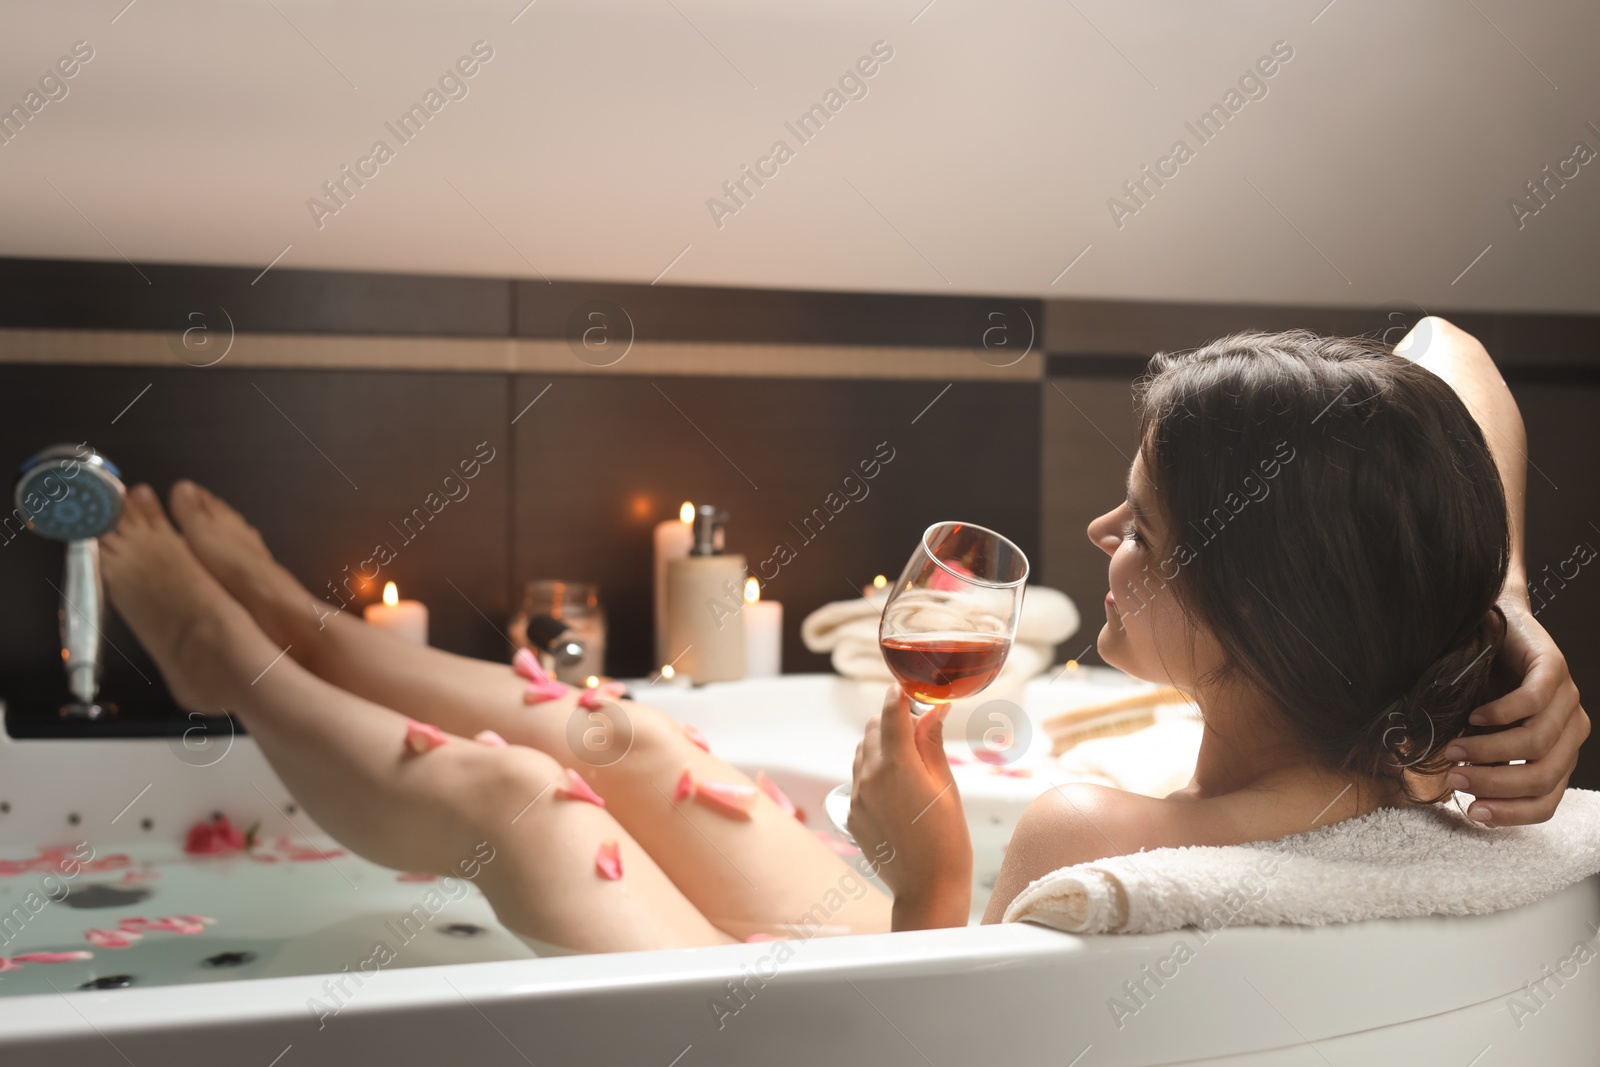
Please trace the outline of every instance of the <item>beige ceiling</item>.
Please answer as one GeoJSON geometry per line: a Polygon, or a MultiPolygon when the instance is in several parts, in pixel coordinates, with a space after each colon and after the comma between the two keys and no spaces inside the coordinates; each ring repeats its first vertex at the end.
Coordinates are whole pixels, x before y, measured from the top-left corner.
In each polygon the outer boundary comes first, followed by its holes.
{"type": "Polygon", "coordinates": [[[339,268],[777,287],[1362,305],[1405,299],[1429,307],[1600,312],[1600,162],[1577,163],[1576,141],[1600,152],[1600,6],[1572,1],[1534,5],[1498,0],[1305,0],[1286,3],[914,0],[798,3],[691,0],[381,3],[158,0],[34,3],[0,5],[0,107],[19,103],[79,40],[94,52],[0,151],[0,254],[268,266],[339,268]],[[408,144],[387,129],[480,40],[494,53],[458,86],[408,144]],[[881,40],[894,55],[840,96],[824,128],[804,143],[788,128],[881,40]],[[394,152],[334,215],[307,205],[346,164],[354,169],[380,139],[394,152]],[[768,178],[737,206],[721,190],[784,140],[793,154],[768,178]],[[1572,176],[1520,221],[1508,203],[1547,167],[1572,176]],[[1231,100],[1225,96],[1275,44],[1293,57],[1231,100]],[[1122,192],[1147,164],[1172,174],[1141,206],[1122,192]],[[1208,144],[1188,130],[1214,103],[1238,108],[1208,144]],[[1193,158],[1160,164],[1181,137],[1193,158]],[[738,212],[712,214],[712,196],[738,212]]]}

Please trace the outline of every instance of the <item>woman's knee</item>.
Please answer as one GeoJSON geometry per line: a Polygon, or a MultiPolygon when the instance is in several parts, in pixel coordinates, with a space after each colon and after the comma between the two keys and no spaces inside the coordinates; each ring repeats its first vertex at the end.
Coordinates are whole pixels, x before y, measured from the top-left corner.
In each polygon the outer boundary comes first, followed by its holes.
{"type": "Polygon", "coordinates": [[[535,800],[563,780],[565,771],[559,762],[544,752],[523,746],[511,746],[502,748],[477,747],[472,751],[463,753],[462,788],[457,798],[463,816],[475,825],[504,827],[535,800]]]}

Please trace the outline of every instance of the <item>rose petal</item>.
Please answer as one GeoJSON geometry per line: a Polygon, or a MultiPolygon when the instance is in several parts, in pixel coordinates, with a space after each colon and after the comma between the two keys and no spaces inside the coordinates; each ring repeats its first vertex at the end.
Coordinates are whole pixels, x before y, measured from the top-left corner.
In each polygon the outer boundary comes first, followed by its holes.
{"type": "Polygon", "coordinates": [[[766,775],[764,771],[758,770],[755,780],[757,787],[771,799],[787,814],[791,816],[797,816],[797,809],[781,788],[766,775]]]}
{"type": "Polygon", "coordinates": [[[1001,767],[996,769],[996,773],[1006,776],[1016,778],[1025,778],[1032,777],[1034,773],[1033,768],[1021,767],[1001,767]]]}
{"type": "Polygon", "coordinates": [[[85,940],[90,944],[98,948],[111,949],[121,949],[131,947],[134,942],[141,940],[143,935],[117,930],[91,929],[85,932],[85,940]]]}
{"type": "Polygon", "coordinates": [[[530,682],[541,683],[550,681],[551,677],[540,664],[535,653],[531,649],[524,648],[518,650],[514,655],[512,663],[515,673],[530,682]]]}
{"type": "Polygon", "coordinates": [[[149,928],[153,925],[152,921],[141,917],[126,917],[118,921],[118,928],[127,933],[139,933],[149,928]]]}
{"type": "Polygon", "coordinates": [[[22,965],[6,958],[0,956],[0,973],[22,969],[22,965]]]}
{"type": "Polygon", "coordinates": [[[695,784],[695,799],[712,809],[727,816],[746,819],[750,818],[750,809],[759,793],[755,787],[703,779],[695,784]]]}
{"type": "Polygon", "coordinates": [[[562,682],[551,680],[536,682],[531,682],[526,686],[523,698],[524,705],[532,705],[563,697],[568,693],[569,687],[562,682]]]}
{"type": "Polygon", "coordinates": [[[566,768],[566,784],[557,786],[555,791],[558,796],[565,796],[578,800],[586,801],[602,808],[606,806],[605,800],[591,788],[585,780],[573,768],[566,768]]]}
{"type": "Polygon", "coordinates": [[[707,739],[701,730],[692,724],[684,723],[681,728],[684,735],[696,746],[709,753],[711,750],[707,739]]]}
{"type": "Polygon", "coordinates": [[[600,845],[596,853],[595,862],[599,874],[605,879],[615,881],[622,877],[622,867],[619,846],[615,840],[605,840],[600,845]]]}
{"type": "Polygon", "coordinates": [[[995,750],[985,747],[974,752],[977,759],[992,766],[1002,766],[1008,761],[1008,752],[995,750]]]}
{"type": "Polygon", "coordinates": [[[691,771],[686,768],[682,773],[676,785],[673,800],[680,803],[684,798],[693,797],[695,790],[695,781],[691,771]]]}
{"type": "MultiPolygon", "coordinates": [[[[12,962],[17,964],[28,963],[54,964],[83,961],[93,959],[94,953],[84,950],[59,952],[34,952],[21,954],[12,958],[12,962]]],[[[14,968],[0,968],[1,970],[14,968]]]]}
{"type": "Polygon", "coordinates": [[[508,747],[508,742],[495,731],[485,729],[474,736],[475,741],[486,746],[497,748],[508,747]]]}
{"type": "Polygon", "coordinates": [[[609,682],[598,686],[585,688],[578,700],[579,705],[587,710],[598,710],[606,701],[618,698],[626,691],[626,686],[619,682],[609,682]]]}
{"type": "Polygon", "coordinates": [[[197,923],[205,925],[211,925],[216,924],[218,920],[214,918],[204,916],[189,914],[178,914],[176,918],[189,923],[197,923]]]}
{"type": "Polygon", "coordinates": [[[437,726],[408,719],[406,722],[405,745],[415,753],[422,754],[441,747],[447,743],[447,737],[437,726]]]}

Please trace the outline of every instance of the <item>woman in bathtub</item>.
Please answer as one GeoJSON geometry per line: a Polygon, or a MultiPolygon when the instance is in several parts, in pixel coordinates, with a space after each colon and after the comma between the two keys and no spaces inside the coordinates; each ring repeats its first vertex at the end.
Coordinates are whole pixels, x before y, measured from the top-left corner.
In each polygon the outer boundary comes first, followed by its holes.
{"type": "MultiPolygon", "coordinates": [[[[1161,801],[1089,785],[1049,790],[1030,807],[1017,829],[987,913],[992,922],[1030,881],[1062,866],[1158,846],[1238,843],[1277,838],[1391,805],[1432,801],[1454,786],[1479,797],[1472,815],[1495,826],[1538,821],[1552,814],[1589,727],[1561,657],[1529,611],[1522,568],[1523,430],[1515,404],[1480,344],[1444,321],[1430,318],[1421,366],[1366,342],[1296,334],[1234,336],[1189,354],[1157,356],[1138,394],[1144,437],[1128,476],[1128,499],[1089,526],[1090,539],[1112,559],[1100,654],[1132,675],[1181,687],[1203,710],[1207,726],[1192,784],[1161,801]],[[1495,663],[1521,687],[1480,708],[1495,663]],[[1229,509],[1221,532],[1199,533],[1216,508],[1229,509]],[[1511,729],[1465,736],[1477,723],[1511,729]]],[[[971,846],[941,739],[942,711],[917,720],[893,693],[857,751],[851,829],[894,897],[892,906],[771,798],[656,710],[623,701],[625,729],[571,737],[576,697],[520,678],[507,667],[413,646],[344,614],[332,615],[269,556],[258,534],[222,501],[188,482],[171,493],[172,524],[149,486],[132,491],[120,528],[101,542],[109,593],[185,708],[238,713],[283,781],[319,825],[358,854],[395,869],[451,873],[470,863],[502,922],[537,946],[600,951],[725,943],[752,938],[966,925],[970,904],[971,846]]]]}

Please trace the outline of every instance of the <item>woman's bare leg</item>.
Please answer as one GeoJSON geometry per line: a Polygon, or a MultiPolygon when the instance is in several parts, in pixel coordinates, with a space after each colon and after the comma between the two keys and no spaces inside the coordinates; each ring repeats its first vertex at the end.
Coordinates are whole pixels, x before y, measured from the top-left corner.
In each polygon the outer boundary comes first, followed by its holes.
{"type": "Polygon", "coordinates": [[[747,776],[691,743],[672,719],[657,709],[626,701],[608,706],[597,720],[577,711],[575,695],[527,707],[522,701],[524,684],[510,668],[407,643],[346,613],[334,614],[274,561],[257,532],[223,501],[191,483],[179,482],[172,494],[173,515],[201,560],[276,642],[318,676],[348,691],[463,736],[490,728],[514,744],[535,747],[580,773],[608,802],[610,812],[650,853],[695,906],[722,929],[741,938],[757,932],[775,933],[808,917],[835,932],[879,932],[889,930],[889,901],[776,805],[760,796],[749,820],[732,819],[698,804],[673,802],[676,783],[686,768],[699,779],[751,785],[747,776]],[[585,746],[608,724],[623,724],[598,751],[585,746]]]}
{"type": "Polygon", "coordinates": [[[724,943],[731,940],[698,912],[638,843],[602,808],[553,794],[565,774],[553,758],[525,748],[493,748],[459,738],[420,756],[405,748],[405,717],[329,685],[286,656],[199,564],[183,538],[169,525],[153,492],[141,485],[130,494],[119,530],[102,540],[104,572],[113,603],[159,665],[175,697],[188,709],[237,711],[275,770],[310,815],[338,841],[369,860],[398,869],[457,874],[469,860],[481,865],[477,880],[501,920],[512,930],[585,952],[724,943]],[[595,865],[596,848],[607,838],[618,842],[625,877],[615,881],[600,878],[595,865]]]}

